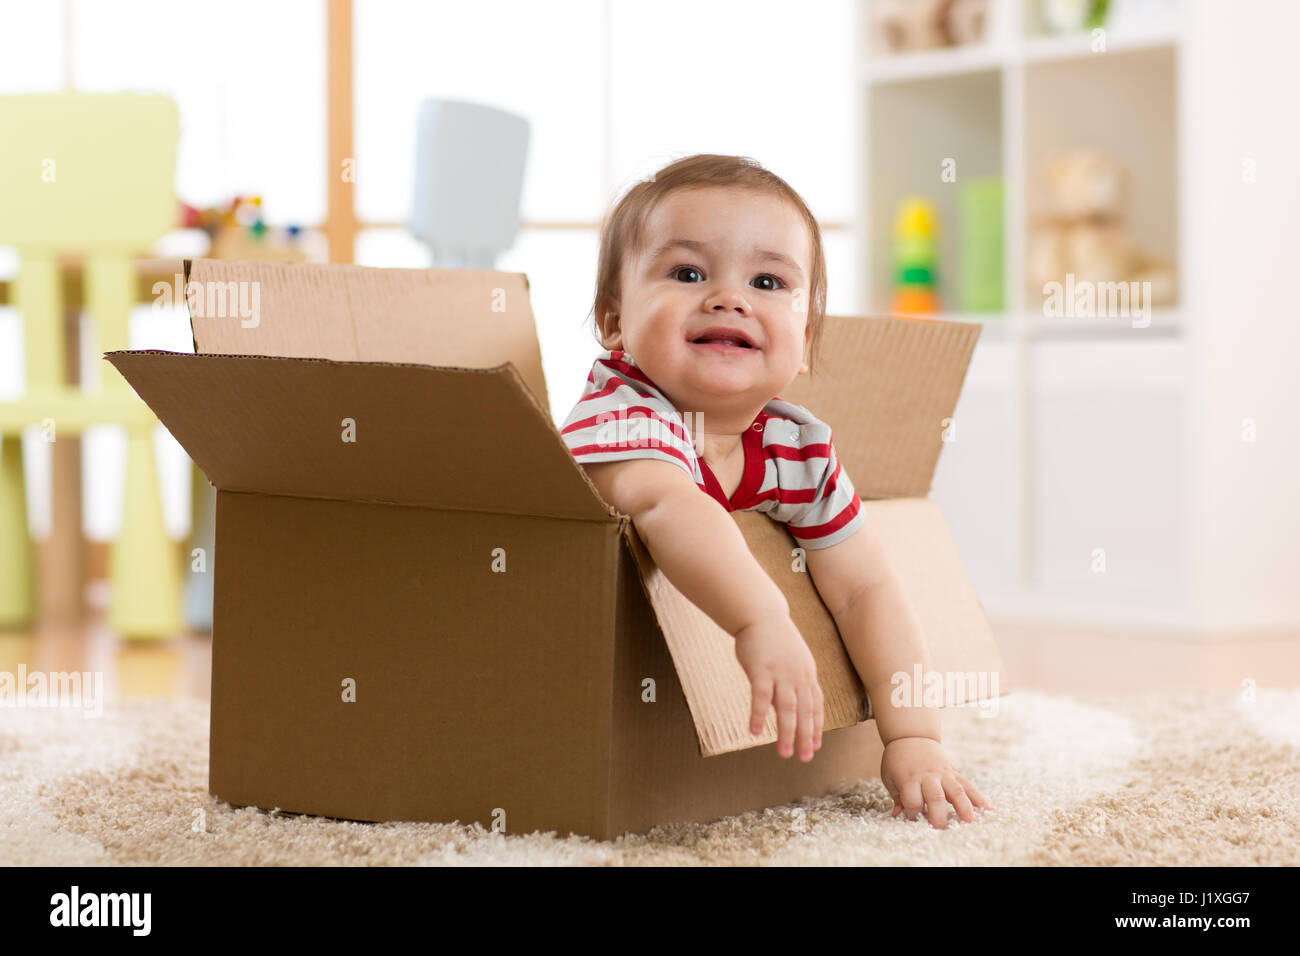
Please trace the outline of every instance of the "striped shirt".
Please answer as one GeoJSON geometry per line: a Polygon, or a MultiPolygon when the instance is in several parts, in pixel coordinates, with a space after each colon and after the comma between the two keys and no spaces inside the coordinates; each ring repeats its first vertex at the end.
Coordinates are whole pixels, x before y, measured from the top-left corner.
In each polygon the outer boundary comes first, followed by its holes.
{"type": "Polygon", "coordinates": [[[686,423],[693,416],[680,413],[625,350],[604,350],[595,359],[583,393],[561,428],[563,438],[579,464],[648,458],[662,460],[682,467],[701,489],[729,511],[760,511],[784,525],[803,548],[827,548],[851,536],[866,522],[859,497],[834,452],[830,427],[801,406],[775,398],[767,403],[743,435],[744,477],[729,499],[706,462],[697,453],[686,423]]]}

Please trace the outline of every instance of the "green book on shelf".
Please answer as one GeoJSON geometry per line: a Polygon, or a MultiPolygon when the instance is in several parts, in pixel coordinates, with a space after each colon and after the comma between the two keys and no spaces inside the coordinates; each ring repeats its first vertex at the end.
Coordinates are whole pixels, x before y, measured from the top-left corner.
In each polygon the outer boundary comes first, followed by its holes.
{"type": "Polygon", "coordinates": [[[1003,180],[999,177],[967,181],[959,187],[959,288],[960,310],[973,312],[1001,311],[1004,307],[1003,282],[1003,180]]]}

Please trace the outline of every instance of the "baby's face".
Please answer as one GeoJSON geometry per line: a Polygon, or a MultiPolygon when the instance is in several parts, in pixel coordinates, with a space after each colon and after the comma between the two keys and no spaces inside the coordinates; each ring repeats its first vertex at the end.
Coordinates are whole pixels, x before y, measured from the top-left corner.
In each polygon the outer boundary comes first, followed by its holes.
{"type": "Polygon", "coordinates": [[[626,350],[677,407],[687,410],[759,408],[787,387],[799,373],[807,371],[807,302],[811,253],[809,232],[798,212],[777,197],[744,189],[712,187],[679,191],[664,199],[647,221],[643,252],[622,264],[622,294],[614,330],[604,337],[605,348],[626,350]],[[725,327],[743,335],[751,347],[697,341],[709,330],[725,327]]]}

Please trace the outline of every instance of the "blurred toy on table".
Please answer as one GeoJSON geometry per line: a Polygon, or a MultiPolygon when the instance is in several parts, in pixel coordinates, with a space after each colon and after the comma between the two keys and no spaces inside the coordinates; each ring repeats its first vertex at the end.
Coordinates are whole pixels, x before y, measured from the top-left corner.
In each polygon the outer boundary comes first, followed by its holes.
{"type": "Polygon", "coordinates": [[[310,257],[306,247],[304,231],[296,225],[281,227],[268,226],[264,220],[261,196],[236,196],[225,205],[199,209],[180,201],[180,224],[181,228],[200,229],[208,234],[211,244],[208,256],[212,258],[267,261],[306,262],[310,257]]]}
{"type": "Polygon", "coordinates": [[[1173,263],[1147,255],[1133,237],[1124,219],[1129,206],[1130,184],[1128,170],[1112,157],[1094,149],[1078,149],[1056,154],[1044,168],[1046,209],[1031,219],[1027,252],[1026,275],[1031,301],[1044,294],[1047,283],[1066,283],[1066,275],[1073,275],[1075,283],[1150,282],[1149,306],[1168,306],[1176,302],[1176,277],[1173,263]]]}

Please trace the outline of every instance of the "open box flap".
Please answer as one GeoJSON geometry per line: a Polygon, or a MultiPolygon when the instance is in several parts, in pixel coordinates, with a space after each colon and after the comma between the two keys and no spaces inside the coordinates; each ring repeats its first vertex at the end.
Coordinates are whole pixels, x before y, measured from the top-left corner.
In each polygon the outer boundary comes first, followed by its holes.
{"type": "MultiPolygon", "coordinates": [[[[991,629],[936,504],[927,497],[871,501],[864,506],[868,523],[876,531],[917,613],[933,670],[974,675],[973,681],[945,686],[945,707],[1005,694],[1009,689],[991,629]]],[[[624,529],[625,539],[636,559],[642,582],[668,647],[694,721],[702,755],[711,756],[773,742],[777,736],[775,711],[770,711],[762,735],[749,734],[750,684],[734,653],[734,639],[686,597],[659,571],[629,520],[624,529]]],[[[731,513],[755,557],[786,595],[794,622],[814,655],[824,698],[824,731],[850,726],[871,716],[869,703],[834,622],[807,572],[794,571],[794,540],[785,528],[758,511],[731,513]]]]}
{"type": "Polygon", "coordinates": [[[186,294],[196,353],[301,357],[357,361],[384,361],[464,368],[491,368],[510,362],[542,405],[549,406],[526,275],[492,270],[375,268],[351,265],[196,259],[185,261],[186,294]]]}
{"type": "Polygon", "coordinates": [[[950,423],[982,325],[978,323],[874,317],[827,316],[815,373],[800,376],[780,394],[783,399],[805,407],[830,426],[837,455],[862,499],[927,496],[943,444],[943,433],[950,423]]]}
{"type": "MultiPolygon", "coordinates": [[[[694,721],[702,755],[710,756],[769,743],[777,739],[775,711],[770,712],[761,736],[749,733],[750,683],[735,656],[734,639],[674,586],[653,561],[630,520],[624,527],[625,540],[636,560],[644,589],[665,639],[694,721]]],[[[731,513],[757,560],[783,591],[789,603],[792,618],[814,655],[824,696],[824,731],[850,726],[869,717],[864,691],[847,655],[833,619],[815,591],[809,574],[794,572],[791,551],[797,545],[784,527],[756,511],[731,513]]]]}
{"type": "Polygon", "coordinates": [[[137,350],[105,354],[218,489],[568,518],[610,520],[610,512],[569,452],[550,418],[510,363],[490,369],[437,368],[412,364],[137,350]]]}

